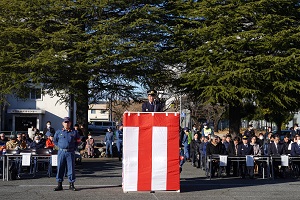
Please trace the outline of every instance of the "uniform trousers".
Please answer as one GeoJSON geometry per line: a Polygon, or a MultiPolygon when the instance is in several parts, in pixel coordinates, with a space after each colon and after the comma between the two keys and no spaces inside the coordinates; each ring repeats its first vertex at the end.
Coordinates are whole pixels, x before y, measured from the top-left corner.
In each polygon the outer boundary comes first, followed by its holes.
{"type": "Polygon", "coordinates": [[[108,148],[110,151],[110,156],[114,155],[113,154],[112,145],[112,141],[106,141],[106,155],[108,155],[108,148]]]}
{"type": "Polygon", "coordinates": [[[122,152],[123,144],[122,140],[118,140],[116,144],[117,145],[118,155],[120,159],[122,156],[122,152]]]}
{"type": "Polygon", "coordinates": [[[70,183],[74,183],[75,181],[75,152],[73,151],[71,152],[59,150],[58,152],[57,163],[57,173],[56,178],[57,182],[63,182],[63,180],[66,168],[67,168],[67,172],[68,180],[70,183]]]}

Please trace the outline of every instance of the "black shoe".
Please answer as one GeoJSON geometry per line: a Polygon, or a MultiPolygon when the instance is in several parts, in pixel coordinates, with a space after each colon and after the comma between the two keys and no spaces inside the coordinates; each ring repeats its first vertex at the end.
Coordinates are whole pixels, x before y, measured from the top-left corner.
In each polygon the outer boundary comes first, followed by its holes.
{"type": "Polygon", "coordinates": [[[182,167],[180,167],[180,174],[182,171],[182,167]]]}
{"type": "Polygon", "coordinates": [[[121,161],[121,157],[119,157],[119,161],[121,161]]]}
{"type": "Polygon", "coordinates": [[[63,182],[58,182],[58,185],[55,189],[54,187],[54,191],[58,191],[63,190],[62,183],[63,182]]]}
{"type": "Polygon", "coordinates": [[[76,191],[78,190],[74,187],[74,183],[70,183],[69,190],[76,191]]]}

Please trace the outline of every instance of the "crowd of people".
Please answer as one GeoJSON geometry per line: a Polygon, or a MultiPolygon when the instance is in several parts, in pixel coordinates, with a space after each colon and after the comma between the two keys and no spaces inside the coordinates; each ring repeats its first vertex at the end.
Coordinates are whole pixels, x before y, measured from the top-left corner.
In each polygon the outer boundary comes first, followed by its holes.
{"type": "MultiPolygon", "coordinates": [[[[44,127],[43,131],[39,131],[38,129],[34,129],[34,134],[30,137],[28,133],[22,132],[24,133],[11,134],[7,137],[4,133],[0,133],[0,153],[1,153],[6,150],[16,150],[18,151],[31,149],[32,150],[36,150],[45,148],[57,150],[57,148],[54,143],[53,139],[55,132],[55,128],[51,127],[51,123],[52,122],[48,121],[45,128],[44,127]]],[[[83,132],[80,129],[78,124],[75,124],[74,129],[78,131],[81,136],[83,136],[83,132]]]]}
{"type": "MultiPolygon", "coordinates": [[[[240,162],[239,164],[228,159],[226,167],[221,168],[217,159],[213,160],[211,168],[207,161],[209,156],[216,155],[228,155],[228,157],[253,155],[254,156],[279,156],[283,155],[300,156],[300,129],[296,123],[291,129],[289,133],[283,137],[275,133],[273,133],[270,127],[264,132],[255,133],[252,124],[247,128],[244,133],[234,137],[234,138],[229,134],[222,136],[215,135],[205,122],[202,130],[197,130],[195,124],[191,130],[186,127],[182,129],[180,136],[180,171],[182,171],[183,165],[186,161],[190,162],[195,167],[203,169],[207,172],[211,172],[211,177],[214,177],[218,172],[222,171],[223,176],[231,176],[245,178],[247,175],[250,178],[254,178],[254,172],[261,176],[262,174],[262,169],[267,167],[264,162],[255,162],[254,167],[248,167],[245,162],[240,162]]],[[[280,167],[281,163],[279,161],[275,161],[271,167],[273,167],[275,177],[284,177],[284,173],[285,167],[280,167]]],[[[295,162],[295,166],[300,166],[300,162],[295,162]]]]}

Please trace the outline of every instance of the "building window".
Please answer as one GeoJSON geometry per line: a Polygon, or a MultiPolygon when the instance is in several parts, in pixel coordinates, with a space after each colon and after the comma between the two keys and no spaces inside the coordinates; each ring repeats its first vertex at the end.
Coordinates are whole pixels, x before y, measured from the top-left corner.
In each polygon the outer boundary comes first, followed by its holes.
{"type": "Polygon", "coordinates": [[[91,114],[96,114],[96,110],[95,109],[91,109],[91,114]]]}
{"type": "Polygon", "coordinates": [[[30,94],[30,99],[42,99],[42,97],[41,93],[42,95],[41,88],[37,88],[35,89],[31,89],[30,94]]]}
{"type": "Polygon", "coordinates": [[[106,112],[106,110],[100,110],[101,115],[102,114],[105,114],[106,112]]]}

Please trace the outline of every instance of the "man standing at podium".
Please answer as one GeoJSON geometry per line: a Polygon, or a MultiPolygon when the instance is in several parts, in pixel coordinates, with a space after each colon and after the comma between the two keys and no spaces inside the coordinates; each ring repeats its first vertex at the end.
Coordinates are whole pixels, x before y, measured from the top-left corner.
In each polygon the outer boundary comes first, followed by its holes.
{"type": "Polygon", "coordinates": [[[148,96],[148,101],[143,103],[142,108],[142,112],[163,112],[163,105],[156,99],[157,91],[155,90],[149,90],[148,92],[147,90],[148,96]]]}

